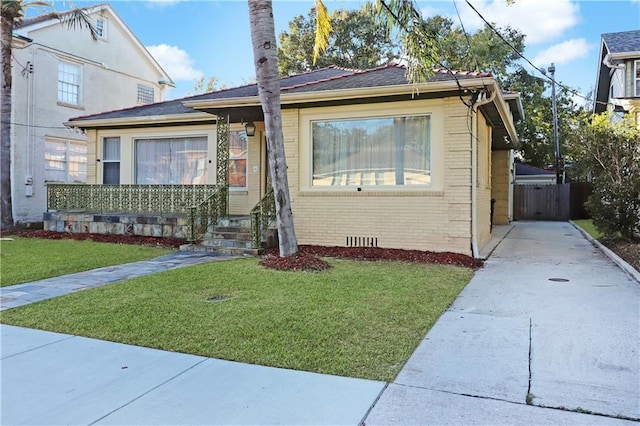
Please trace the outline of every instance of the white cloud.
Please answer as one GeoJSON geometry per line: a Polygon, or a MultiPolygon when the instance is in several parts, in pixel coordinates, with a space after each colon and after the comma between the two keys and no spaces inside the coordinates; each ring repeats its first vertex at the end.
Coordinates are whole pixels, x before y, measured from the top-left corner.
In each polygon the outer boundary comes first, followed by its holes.
{"type": "Polygon", "coordinates": [[[194,81],[204,76],[203,72],[193,68],[193,61],[187,52],[175,46],[171,46],[163,44],[145,47],[174,81],[194,81]]]}
{"type": "MultiPolygon", "coordinates": [[[[510,26],[520,31],[526,35],[525,42],[527,46],[550,41],[562,36],[563,32],[578,24],[580,19],[579,6],[576,1],[568,0],[518,0],[509,6],[505,0],[474,0],[470,2],[486,20],[500,27],[510,26]]],[[[473,30],[480,28],[485,24],[474,11],[464,1],[458,0],[458,6],[465,28],[473,30]]],[[[458,22],[457,15],[453,21],[458,22]]]]}
{"type": "Polygon", "coordinates": [[[184,0],[146,0],[145,3],[147,7],[154,8],[158,9],[161,8],[172,6],[184,0]]]}
{"type": "Polygon", "coordinates": [[[571,39],[552,46],[538,53],[532,61],[537,67],[549,65],[552,62],[556,64],[565,64],[574,60],[587,57],[592,46],[584,39],[580,38],[581,39],[571,39]]]}

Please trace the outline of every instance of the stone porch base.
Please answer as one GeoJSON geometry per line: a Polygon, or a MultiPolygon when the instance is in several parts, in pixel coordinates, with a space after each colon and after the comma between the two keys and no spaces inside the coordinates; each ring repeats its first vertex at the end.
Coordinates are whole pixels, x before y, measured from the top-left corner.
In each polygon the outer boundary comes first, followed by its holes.
{"type": "Polygon", "coordinates": [[[92,233],[110,235],[134,235],[158,237],[187,238],[187,220],[185,215],[165,215],[112,213],[70,212],[48,212],[43,214],[44,229],[49,231],[75,233],[92,233]]]}

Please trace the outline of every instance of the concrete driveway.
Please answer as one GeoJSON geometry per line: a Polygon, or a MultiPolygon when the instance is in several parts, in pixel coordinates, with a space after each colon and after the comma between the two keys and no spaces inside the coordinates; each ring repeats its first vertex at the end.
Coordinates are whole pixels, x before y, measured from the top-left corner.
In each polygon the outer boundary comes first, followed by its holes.
{"type": "Polygon", "coordinates": [[[517,222],[450,308],[436,323],[393,383],[389,385],[366,419],[367,426],[378,424],[612,424],[627,423],[618,419],[640,419],[640,286],[590,243],[569,222],[517,222]]]}

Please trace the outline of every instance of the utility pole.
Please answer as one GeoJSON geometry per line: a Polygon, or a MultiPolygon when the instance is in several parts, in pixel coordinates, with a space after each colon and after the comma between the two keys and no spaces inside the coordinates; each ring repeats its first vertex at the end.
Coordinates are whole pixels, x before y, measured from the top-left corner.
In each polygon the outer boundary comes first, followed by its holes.
{"type": "Polygon", "coordinates": [[[562,175],[560,169],[560,153],[558,131],[558,121],[557,114],[556,95],[555,72],[555,67],[554,63],[551,63],[551,66],[546,70],[550,73],[552,81],[552,102],[553,124],[553,134],[554,142],[555,160],[556,184],[562,184],[563,182],[562,175]]]}

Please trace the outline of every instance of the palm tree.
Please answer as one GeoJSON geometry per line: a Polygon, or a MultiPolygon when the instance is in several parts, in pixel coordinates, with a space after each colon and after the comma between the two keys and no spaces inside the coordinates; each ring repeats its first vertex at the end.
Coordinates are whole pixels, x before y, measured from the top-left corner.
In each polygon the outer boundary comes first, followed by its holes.
{"type": "Polygon", "coordinates": [[[276,204],[276,217],[278,228],[280,257],[289,257],[295,255],[298,251],[298,247],[294,227],[288,183],[282,123],[275,29],[271,0],[248,0],[251,33],[258,90],[264,115],[266,133],[269,155],[269,168],[276,204]]]}
{"type": "Polygon", "coordinates": [[[57,18],[71,29],[77,26],[88,28],[94,41],[98,39],[96,30],[85,10],[76,8],[62,14],[56,13],[50,3],[34,0],[2,0],[0,7],[0,24],[1,62],[2,70],[0,84],[0,137],[1,141],[0,154],[0,229],[4,230],[14,227],[12,208],[11,159],[12,158],[11,147],[12,93],[12,43],[14,26],[20,24],[24,18],[27,10],[33,7],[43,7],[51,10],[46,16],[50,18],[57,18]]]}

